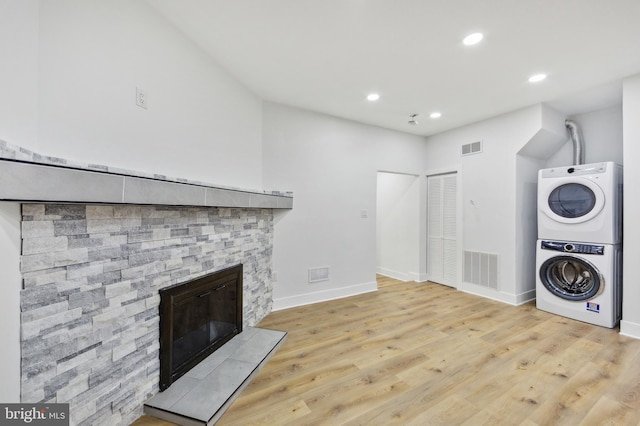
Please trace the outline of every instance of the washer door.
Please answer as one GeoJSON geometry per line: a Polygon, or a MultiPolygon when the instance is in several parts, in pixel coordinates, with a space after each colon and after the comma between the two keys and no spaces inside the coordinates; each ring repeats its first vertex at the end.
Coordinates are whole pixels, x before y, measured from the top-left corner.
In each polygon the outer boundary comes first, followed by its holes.
{"type": "Polygon", "coordinates": [[[552,219],[558,222],[570,224],[581,223],[590,220],[601,212],[605,203],[605,197],[604,193],[600,187],[589,179],[573,178],[562,179],[561,184],[548,188],[542,199],[540,199],[539,207],[544,213],[552,219]]]}
{"type": "Polygon", "coordinates": [[[597,269],[587,260],[573,256],[567,256],[563,255],[550,258],[541,265],[539,273],[541,281],[545,288],[558,297],[566,300],[577,301],[582,301],[591,299],[601,293],[604,287],[604,279],[597,269]]]}

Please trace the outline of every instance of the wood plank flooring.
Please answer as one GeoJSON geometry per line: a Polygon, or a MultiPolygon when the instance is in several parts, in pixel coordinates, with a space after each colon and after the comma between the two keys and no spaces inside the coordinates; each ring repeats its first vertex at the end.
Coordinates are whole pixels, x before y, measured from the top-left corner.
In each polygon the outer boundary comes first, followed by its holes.
{"type": "MultiPolygon", "coordinates": [[[[515,307],[468,294],[433,283],[402,282],[378,276],[379,292],[270,313],[258,327],[288,331],[287,341],[222,417],[218,425],[602,425],[640,425],[640,341],[619,335],[617,331],[583,323],[537,310],[534,303],[515,307]]],[[[135,425],[159,426],[169,424],[143,416],[135,425]]]]}

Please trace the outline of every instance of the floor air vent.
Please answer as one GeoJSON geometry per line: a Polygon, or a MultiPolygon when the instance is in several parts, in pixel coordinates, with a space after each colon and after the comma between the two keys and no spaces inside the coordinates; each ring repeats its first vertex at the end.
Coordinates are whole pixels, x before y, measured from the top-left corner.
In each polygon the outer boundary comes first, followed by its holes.
{"type": "Polygon", "coordinates": [[[478,142],[473,142],[468,144],[462,145],[461,155],[465,156],[466,155],[476,154],[482,152],[482,142],[480,141],[476,141],[478,142]]]}
{"type": "Polygon", "coordinates": [[[479,252],[464,251],[464,281],[467,282],[494,289],[498,289],[498,256],[499,255],[479,252]]]}

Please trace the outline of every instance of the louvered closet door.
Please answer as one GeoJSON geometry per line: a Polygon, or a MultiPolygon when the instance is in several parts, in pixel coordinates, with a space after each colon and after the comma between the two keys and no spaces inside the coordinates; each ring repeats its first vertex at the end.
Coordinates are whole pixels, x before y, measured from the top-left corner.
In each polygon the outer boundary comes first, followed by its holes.
{"type": "Polygon", "coordinates": [[[428,177],[428,229],[427,268],[428,280],[455,287],[457,286],[457,273],[458,267],[457,254],[457,179],[456,173],[428,177]]]}

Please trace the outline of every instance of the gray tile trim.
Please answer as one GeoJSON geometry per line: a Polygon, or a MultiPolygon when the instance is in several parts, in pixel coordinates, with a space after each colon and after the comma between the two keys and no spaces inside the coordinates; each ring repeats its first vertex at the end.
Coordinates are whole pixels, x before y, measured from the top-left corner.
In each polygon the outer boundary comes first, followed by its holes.
{"type": "Polygon", "coordinates": [[[291,196],[287,195],[262,193],[242,190],[219,188],[198,184],[124,175],[109,172],[80,169],[0,159],[0,200],[9,201],[136,204],[187,206],[215,206],[219,207],[291,209],[293,205],[291,196]]]}
{"type": "Polygon", "coordinates": [[[195,387],[200,383],[200,379],[184,376],[170,386],[171,392],[158,392],[153,398],[153,403],[156,408],[168,408],[173,406],[177,403],[195,387]]]}
{"type": "Polygon", "coordinates": [[[124,177],[123,202],[129,204],[156,204],[169,205],[192,206],[201,206],[205,204],[205,198],[206,188],[199,186],[169,182],[159,181],[149,179],[133,177],[124,177]]]}
{"type": "Polygon", "coordinates": [[[171,411],[184,416],[202,420],[206,422],[214,415],[217,410],[213,411],[212,407],[222,407],[225,403],[250,375],[257,366],[257,364],[238,360],[231,358],[227,358],[210,374],[203,379],[193,388],[193,392],[188,393],[175,404],[171,405],[171,411]]]}
{"type": "MultiPolygon", "coordinates": [[[[272,202],[272,196],[263,194],[251,194],[251,207],[256,208],[269,208],[273,207],[272,202]]],[[[276,204],[277,207],[277,201],[276,204]]]]}
{"type": "Polygon", "coordinates": [[[262,361],[263,358],[267,355],[269,350],[276,345],[281,338],[280,332],[269,330],[261,330],[265,332],[258,333],[245,341],[245,343],[238,347],[232,357],[237,360],[243,361],[256,364],[262,361]]]}
{"type": "Polygon", "coordinates": [[[291,197],[279,197],[277,200],[278,206],[277,204],[277,208],[286,209],[292,209],[293,207],[293,198],[291,197]]]}
{"type": "Polygon", "coordinates": [[[187,418],[183,416],[174,413],[148,406],[145,406],[144,409],[145,414],[154,417],[173,423],[183,426],[201,426],[207,424],[203,422],[198,420],[187,418]]]}
{"type": "MultiPolygon", "coordinates": [[[[245,192],[213,188],[206,188],[206,197],[205,204],[206,206],[229,207],[236,207],[240,206],[245,207],[249,207],[251,203],[251,193],[245,192]]],[[[281,199],[285,197],[277,197],[281,199]]]]}
{"type": "Polygon", "coordinates": [[[122,190],[124,177],[93,172],[0,160],[0,196],[1,200],[58,201],[64,201],[89,202],[99,200],[106,203],[118,203],[122,201],[122,190]]]}

